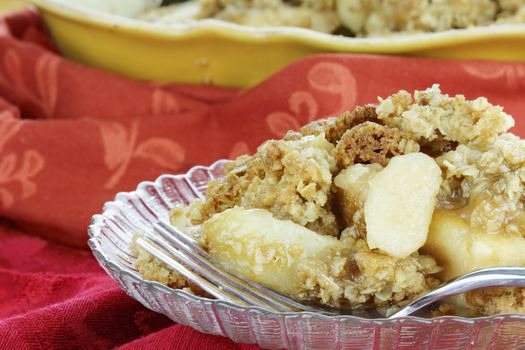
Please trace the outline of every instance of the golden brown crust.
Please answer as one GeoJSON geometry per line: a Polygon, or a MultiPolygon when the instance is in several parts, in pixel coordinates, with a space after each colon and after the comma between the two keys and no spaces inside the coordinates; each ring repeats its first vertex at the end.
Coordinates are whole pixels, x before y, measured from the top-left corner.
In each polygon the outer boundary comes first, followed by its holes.
{"type": "Polygon", "coordinates": [[[345,132],[354,127],[367,121],[371,121],[373,122],[380,123],[377,117],[375,106],[368,105],[363,107],[357,107],[351,112],[344,112],[326,129],[325,136],[327,140],[335,144],[339,141],[345,132]]]}
{"type": "Polygon", "coordinates": [[[419,147],[416,143],[409,139],[401,132],[397,129],[387,127],[370,121],[367,121],[346,131],[341,138],[334,150],[333,155],[341,166],[345,167],[357,163],[365,163],[363,164],[377,163],[384,166],[388,164],[389,159],[395,156],[418,151],[419,147]]]}

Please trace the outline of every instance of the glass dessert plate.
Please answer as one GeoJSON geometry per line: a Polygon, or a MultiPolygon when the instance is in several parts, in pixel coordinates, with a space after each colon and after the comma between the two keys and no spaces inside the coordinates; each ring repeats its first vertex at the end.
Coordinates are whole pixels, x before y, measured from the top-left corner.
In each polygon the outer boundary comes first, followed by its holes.
{"type": "Polygon", "coordinates": [[[188,205],[194,198],[203,197],[209,180],[222,176],[222,170],[227,161],[221,160],[208,167],[198,166],[181,175],[163,175],[154,182],[142,182],[134,192],[118,194],[114,201],[106,203],[102,213],[94,216],[88,230],[90,238],[89,243],[94,255],[105,270],[129,295],[150,309],[163,314],[175,321],[205,333],[226,336],[239,343],[255,343],[264,348],[316,349],[343,348],[362,349],[369,348],[377,349],[381,348],[396,349],[416,347],[423,349],[445,348],[450,349],[516,349],[525,347],[525,315],[509,314],[471,319],[467,318],[447,316],[430,319],[411,317],[396,319],[367,319],[349,315],[329,316],[311,312],[289,313],[275,313],[256,307],[240,307],[230,303],[199,297],[182,290],[175,290],[159,283],[144,280],[133,266],[135,258],[130,250],[130,242],[135,232],[149,229],[151,224],[159,220],[169,223],[168,210],[176,204],[188,205]]]}

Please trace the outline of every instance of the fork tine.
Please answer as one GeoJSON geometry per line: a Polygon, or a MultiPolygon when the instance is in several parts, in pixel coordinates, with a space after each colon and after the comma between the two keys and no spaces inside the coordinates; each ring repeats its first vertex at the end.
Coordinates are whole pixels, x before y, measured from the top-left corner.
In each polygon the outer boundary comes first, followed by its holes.
{"type": "Polygon", "coordinates": [[[190,281],[197,285],[206,292],[218,299],[238,303],[245,306],[249,306],[244,301],[226,293],[219,288],[185,267],[169,256],[164,253],[147,240],[140,238],[136,242],[146,250],[161,261],[181,274],[190,281]]]}
{"type": "Polygon", "coordinates": [[[164,238],[179,249],[183,249],[186,253],[191,255],[202,264],[206,266],[238,289],[248,293],[260,300],[262,300],[266,303],[270,303],[283,311],[300,310],[322,312],[328,313],[326,310],[319,309],[304,305],[251,281],[238,276],[233,275],[216,267],[221,264],[212,257],[198,245],[196,241],[180,230],[161,221],[154,224],[154,229],[164,238]]]}
{"type": "Polygon", "coordinates": [[[241,300],[246,304],[260,306],[275,311],[291,311],[291,309],[260,296],[256,296],[249,292],[244,288],[233,285],[227,276],[222,275],[218,270],[210,265],[206,266],[203,264],[190,253],[184,252],[181,248],[181,246],[178,242],[175,248],[167,242],[157,237],[152,233],[146,233],[146,237],[155,243],[159,247],[175,257],[177,261],[191,269],[195,273],[216,286],[220,289],[241,300]]]}
{"type": "Polygon", "coordinates": [[[258,305],[262,304],[277,311],[291,311],[294,309],[289,306],[257,293],[250,289],[250,286],[245,284],[240,281],[236,281],[234,276],[218,269],[200,256],[193,253],[192,248],[187,246],[175,237],[164,237],[165,233],[158,232],[163,238],[169,240],[168,244],[173,244],[178,248],[174,251],[170,250],[177,258],[182,260],[195,271],[200,273],[213,283],[229,289],[230,293],[233,293],[247,302],[258,305]]]}
{"type": "MultiPolygon", "coordinates": [[[[179,241],[183,241],[192,250],[191,254],[200,254],[199,260],[204,260],[204,263],[210,262],[217,266],[221,266],[221,264],[200,247],[196,241],[179,229],[159,220],[154,226],[155,230],[174,245],[180,245],[179,241]]],[[[244,278],[227,273],[229,278],[249,289],[258,296],[262,295],[266,298],[270,298],[275,300],[280,304],[284,304],[287,308],[308,311],[330,313],[330,312],[326,310],[305,305],[295,301],[259,284],[244,278]]]]}

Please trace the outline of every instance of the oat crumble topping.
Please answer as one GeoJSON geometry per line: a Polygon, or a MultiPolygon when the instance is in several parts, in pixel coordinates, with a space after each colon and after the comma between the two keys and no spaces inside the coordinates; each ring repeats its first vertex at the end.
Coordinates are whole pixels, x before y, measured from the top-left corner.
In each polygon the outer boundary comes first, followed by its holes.
{"type": "MultiPolygon", "coordinates": [[[[188,13],[189,19],[213,18],[250,26],[291,26],[307,28],[322,32],[341,34],[360,37],[442,31],[488,25],[495,23],[525,23],[525,0],[442,0],[438,1],[426,0],[322,0],[318,1],[310,0],[193,0],[184,4],[192,4],[196,8],[188,13]]],[[[166,7],[150,10],[140,16],[144,19],[168,23],[184,21],[184,15],[175,15],[184,10],[179,3],[166,7]]]]}

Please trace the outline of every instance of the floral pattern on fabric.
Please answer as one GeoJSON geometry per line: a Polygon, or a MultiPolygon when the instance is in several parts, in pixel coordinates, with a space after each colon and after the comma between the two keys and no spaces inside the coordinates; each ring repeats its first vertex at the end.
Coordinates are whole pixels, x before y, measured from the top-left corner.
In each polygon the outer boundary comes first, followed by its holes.
{"type": "Polygon", "coordinates": [[[266,121],[268,126],[272,134],[277,138],[281,138],[287,131],[299,129],[301,125],[307,124],[319,117],[319,98],[325,99],[326,95],[318,98],[314,97],[314,91],[329,93],[331,101],[334,97],[340,101],[335,101],[336,107],[327,114],[336,115],[355,106],[356,96],[356,82],[354,77],[350,70],[342,64],[330,62],[320,62],[313,65],[307,72],[307,79],[309,87],[312,91],[300,90],[291,93],[288,100],[289,107],[289,111],[277,111],[267,114],[266,121]]]}
{"type": "Polygon", "coordinates": [[[37,190],[37,186],[33,179],[44,167],[45,161],[41,153],[34,149],[27,149],[23,150],[19,153],[13,152],[4,152],[7,143],[14,138],[23,125],[11,118],[7,110],[4,115],[0,117],[0,152],[3,156],[0,159],[0,205],[6,208],[13,206],[15,201],[15,193],[17,192],[12,186],[17,183],[19,187],[19,198],[23,200],[33,196],[37,190]]]}

